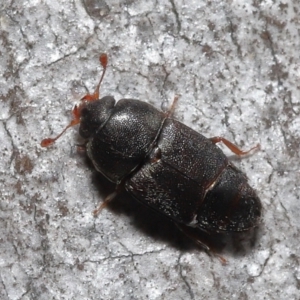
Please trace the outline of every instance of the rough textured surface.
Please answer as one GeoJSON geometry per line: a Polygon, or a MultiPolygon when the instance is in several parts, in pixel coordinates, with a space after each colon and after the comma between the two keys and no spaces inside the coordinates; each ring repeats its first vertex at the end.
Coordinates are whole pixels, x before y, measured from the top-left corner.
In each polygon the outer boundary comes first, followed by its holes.
{"type": "Polygon", "coordinates": [[[0,180],[0,299],[299,299],[300,279],[299,219],[300,143],[299,40],[299,0],[267,1],[198,1],[108,1],[86,0],[78,1],[2,1],[0,19],[0,137],[1,141],[0,180]],[[95,220],[91,213],[99,201],[113,190],[113,185],[93,173],[93,169],[76,150],[77,136],[76,130],[71,130],[52,148],[42,149],[39,144],[41,139],[58,132],[69,122],[72,105],[89,89],[93,89],[99,73],[97,59],[100,52],[107,52],[110,57],[110,65],[102,89],[102,95],[138,98],[165,108],[176,92],[182,95],[176,110],[176,118],[207,136],[221,135],[246,149],[259,142],[262,150],[244,159],[232,158],[237,165],[248,174],[252,186],[257,189],[264,206],[264,219],[254,242],[242,242],[239,248],[227,247],[222,255],[229,261],[226,266],[196,247],[186,239],[168,222],[149,212],[126,195],[122,195],[95,220]]]}

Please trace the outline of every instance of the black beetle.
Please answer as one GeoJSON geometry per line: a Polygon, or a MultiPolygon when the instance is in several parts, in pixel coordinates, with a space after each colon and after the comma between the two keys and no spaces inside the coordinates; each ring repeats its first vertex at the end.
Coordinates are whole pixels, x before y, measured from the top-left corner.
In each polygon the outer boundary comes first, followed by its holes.
{"type": "Polygon", "coordinates": [[[94,213],[97,214],[115,195],[120,187],[124,186],[127,191],[139,201],[172,219],[189,237],[194,237],[193,230],[199,230],[211,233],[245,231],[258,225],[261,215],[261,203],[255,192],[248,184],[246,175],[235,167],[215,144],[222,141],[231,151],[238,155],[243,155],[259,146],[254,147],[248,151],[242,151],[226,139],[219,137],[207,138],[174,119],[170,118],[178,97],[176,97],[170,110],[166,113],[158,110],[146,102],[130,99],[123,99],[116,102],[113,97],[107,96],[99,99],[99,89],[107,67],[107,54],[102,54],[99,59],[103,67],[103,72],[94,94],[88,94],[81,99],[81,103],[73,109],[74,118],[61,134],[53,139],[44,139],[41,144],[43,147],[48,146],[61,136],[66,129],[80,123],[79,133],[87,141],[86,150],[96,169],[111,181],[117,184],[116,192],[109,196],[94,213]]]}

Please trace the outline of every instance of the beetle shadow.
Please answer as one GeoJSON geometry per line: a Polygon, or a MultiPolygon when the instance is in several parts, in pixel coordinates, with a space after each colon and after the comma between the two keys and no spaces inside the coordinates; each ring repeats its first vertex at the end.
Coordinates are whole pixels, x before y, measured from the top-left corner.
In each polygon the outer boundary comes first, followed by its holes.
{"type": "MultiPolygon", "coordinates": [[[[128,216],[134,226],[144,234],[156,240],[159,240],[168,244],[172,247],[180,251],[205,250],[203,247],[185,234],[176,226],[174,222],[167,217],[157,212],[145,205],[139,202],[123,189],[105,208],[118,215],[124,214],[128,216]]],[[[198,240],[205,244],[212,250],[207,253],[217,255],[224,254],[234,256],[244,256],[254,247],[257,239],[257,230],[249,231],[245,233],[234,233],[230,234],[221,233],[209,234],[203,231],[195,230],[198,240]]],[[[92,174],[92,182],[98,192],[100,197],[103,199],[115,191],[115,185],[106,179],[103,175],[95,171],[92,174]]],[[[90,160],[87,164],[94,169],[90,160]]]]}

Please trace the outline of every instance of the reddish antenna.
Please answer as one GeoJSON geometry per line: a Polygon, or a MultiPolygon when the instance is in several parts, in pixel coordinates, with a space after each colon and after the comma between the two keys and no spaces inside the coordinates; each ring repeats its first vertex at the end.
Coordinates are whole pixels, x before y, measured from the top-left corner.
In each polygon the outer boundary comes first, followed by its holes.
{"type": "Polygon", "coordinates": [[[106,53],[102,53],[99,57],[99,59],[100,63],[103,68],[103,71],[98,84],[95,89],[94,93],[92,94],[88,94],[84,96],[81,100],[86,101],[94,101],[99,99],[100,97],[100,87],[105,74],[108,62],[108,58],[106,53]]]}
{"type": "Polygon", "coordinates": [[[61,133],[54,138],[46,138],[41,141],[41,146],[43,147],[47,147],[51,145],[59,138],[64,134],[67,129],[76,125],[80,123],[80,114],[82,109],[86,103],[86,102],[91,101],[95,101],[99,99],[100,97],[100,87],[105,74],[108,62],[108,59],[107,54],[103,53],[99,56],[99,59],[100,63],[103,68],[102,74],[93,94],[89,93],[82,98],[80,103],[78,107],[76,104],[73,110],[72,109],[73,117],[73,118],[69,124],[65,127],[61,133]]]}

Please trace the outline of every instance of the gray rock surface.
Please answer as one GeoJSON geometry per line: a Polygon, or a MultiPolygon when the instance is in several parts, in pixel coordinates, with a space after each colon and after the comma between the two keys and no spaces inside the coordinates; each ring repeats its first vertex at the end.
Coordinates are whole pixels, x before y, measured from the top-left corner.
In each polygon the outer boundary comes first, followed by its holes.
{"type": "Polygon", "coordinates": [[[300,175],[299,151],[300,133],[300,76],[299,59],[300,5],[298,0],[263,1],[177,1],[100,1],[95,0],[69,1],[48,0],[42,1],[4,1],[0,5],[0,151],[0,299],[115,299],[299,299],[300,279],[300,251],[299,247],[300,211],[299,187],[300,175]],[[102,52],[109,53],[109,67],[101,91],[103,95],[113,95],[116,99],[131,97],[147,101],[158,107],[166,107],[176,93],[181,95],[175,114],[176,118],[208,137],[218,135],[223,136],[245,149],[260,142],[261,150],[243,159],[237,158],[220,145],[239,168],[246,172],[252,185],[258,192],[264,207],[264,219],[253,242],[242,242],[239,248],[226,247],[222,255],[229,261],[224,267],[215,256],[210,256],[187,240],[168,222],[159,218],[125,194],[120,195],[96,220],[91,213],[99,201],[113,190],[113,186],[95,173],[93,169],[76,150],[79,134],[73,128],[50,149],[40,148],[41,139],[58,134],[70,120],[72,107],[88,90],[92,91],[99,75],[98,55],[102,52]]]}

